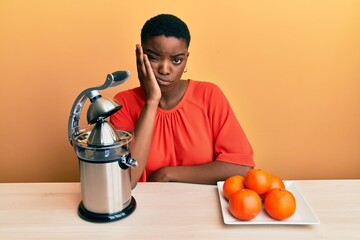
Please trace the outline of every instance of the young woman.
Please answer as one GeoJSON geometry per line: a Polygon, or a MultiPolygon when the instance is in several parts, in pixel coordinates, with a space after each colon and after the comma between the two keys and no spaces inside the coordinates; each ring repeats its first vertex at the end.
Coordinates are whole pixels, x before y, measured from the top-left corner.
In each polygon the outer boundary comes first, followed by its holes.
{"type": "Polygon", "coordinates": [[[141,33],[141,45],[136,45],[136,53],[138,76],[141,87],[136,88],[118,93],[115,98],[124,107],[111,117],[111,123],[118,129],[134,129],[134,141],[131,151],[132,157],[138,161],[138,167],[131,169],[132,188],[139,181],[155,181],[166,182],[170,181],[209,184],[213,184],[233,175],[243,175],[254,166],[253,151],[226,98],[218,87],[212,83],[181,79],[183,74],[187,70],[186,66],[189,55],[190,34],[186,24],[174,15],[162,14],[148,20],[143,27],[141,33]]]}

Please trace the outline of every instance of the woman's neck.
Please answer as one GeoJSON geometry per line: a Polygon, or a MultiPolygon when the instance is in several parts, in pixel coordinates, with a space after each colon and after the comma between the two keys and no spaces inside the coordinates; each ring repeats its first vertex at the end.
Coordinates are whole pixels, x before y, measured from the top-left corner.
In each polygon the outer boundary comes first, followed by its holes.
{"type": "Polygon", "coordinates": [[[184,95],[186,91],[188,84],[189,81],[187,80],[181,80],[176,88],[169,92],[162,92],[162,94],[159,104],[160,109],[169,110],[175,107],[180,102],[184,95]]]}

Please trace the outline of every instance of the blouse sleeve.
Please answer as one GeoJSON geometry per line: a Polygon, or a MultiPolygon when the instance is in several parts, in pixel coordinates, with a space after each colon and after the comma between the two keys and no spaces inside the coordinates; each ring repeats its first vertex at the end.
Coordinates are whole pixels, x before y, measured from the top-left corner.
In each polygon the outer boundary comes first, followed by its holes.
{"type": "Polygon", "coordinates": [[[234,113],[227,99],[220,89],[216,87],[212,94],[209,109],[209,116],[213,131],[214,146],[215,160],[249,166],[255,166],[253,158],[253,150],[247,138],[234,113]]]}

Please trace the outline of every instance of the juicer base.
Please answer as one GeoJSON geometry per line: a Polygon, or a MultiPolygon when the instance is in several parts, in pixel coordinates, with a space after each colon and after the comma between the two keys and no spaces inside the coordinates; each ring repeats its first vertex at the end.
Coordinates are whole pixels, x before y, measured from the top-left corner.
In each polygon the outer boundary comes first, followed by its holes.
{"type": "Polygon", "coordinates": [[[91,212],[86,209],[81,201],[78,207],[78,215],[83,219],[87,221],[99,223],[103,223],[115,221],[119,220],[128,216],[132,213],[133,213],[136,207],[136,200],[132,197],[131,196],[131,201],[129,205],[124,209],[121,211],[111,214],[104,214],[91,212]]]}

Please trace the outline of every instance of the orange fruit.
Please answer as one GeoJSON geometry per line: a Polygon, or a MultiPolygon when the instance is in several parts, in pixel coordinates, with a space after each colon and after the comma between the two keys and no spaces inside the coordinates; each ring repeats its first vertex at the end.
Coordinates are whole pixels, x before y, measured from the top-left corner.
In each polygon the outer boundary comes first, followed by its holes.
{"type": "Polygon", "coordinates": [[[250,220],[254,218],[258,215],[262,208],[262,203],[260,198],[258,194],[254,191],[247,189],[243,189],[234,193],[233,193],[229,199],[229,207],[228,207],[231,214],[236,218],[242,220],[250,220]]]}
{"type": "Polygon", "coordinates": [[[279,188],[275,188],[270,191],[266,196],[264,202],[265,209],[268,214],[273,218],[277,220],[282,220],[291,217],[294,213],[296,209],[296,202],[295,198],[291,192],[285,189],[279,188]]]}
{"type": "Polygon", "coordinates": [[[281,178],[277,176],[273,175],[272,174],[272,179],[270,188],[264,193],[260,195],[261,199],[265,199],[266,195],[273,189],[278,188],[286,189],[285,186],[285,185],[281,178]]]}
{"type": "Polygon", "coordinates": [[[254,191],[260,195],[266,192],[270,187],[272,183],[272,178],[271,174],[264,170],[260,169],[252,169],[247,172],[247,173],[244,178],[244,183],[245,187],[254,191]]]}
{"type": "Polygon", "coordinates": [[[223,185],[223,194],[225,198],[226,199],[228,200],[233,193],[240,190],[244,189],[244,183],[243,185],[244,177],[239,175],[235,175],[226,179],[223,185]]]}

